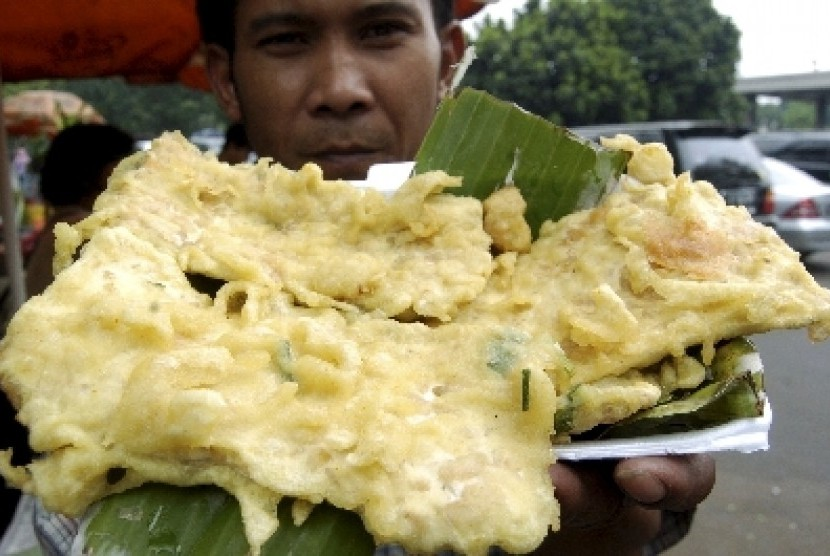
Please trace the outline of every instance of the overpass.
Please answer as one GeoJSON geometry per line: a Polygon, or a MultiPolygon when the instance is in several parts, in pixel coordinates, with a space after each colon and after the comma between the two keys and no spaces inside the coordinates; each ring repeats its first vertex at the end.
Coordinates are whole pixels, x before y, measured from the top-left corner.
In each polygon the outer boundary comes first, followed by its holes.
{"type": "MultiPolygon", "coordinates": [[[[737,79],[735,90],[746,97],[752,106],[756,106],[758,97],[763,96],[770,96],[779,97],[783,100],[800,100],[814,103],[816,110],[816,128],[823,128],[830,127],[830,122],[828,118],[828,105],[830,105],[830,71],[815,71],[809,73],[743,78],[737,79]]],[[[755,113],[751,117],[755,122],[755,113]]]]}

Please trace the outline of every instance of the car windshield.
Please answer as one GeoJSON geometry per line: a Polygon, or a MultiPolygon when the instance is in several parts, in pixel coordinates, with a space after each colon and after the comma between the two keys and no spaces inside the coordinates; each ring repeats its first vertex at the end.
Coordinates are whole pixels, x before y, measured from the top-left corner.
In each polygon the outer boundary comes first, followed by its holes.
{"type": "Polygon", "coordinates": [[[749,139],[745,138],[711,136],[679,137],[677,148],[680,165],[685,170],[690,170],[694,179],[703,179],[716,183],[722,187],[728,187],[747,180],[759,180],[765,173],[762,166],[762,158],[757,148],[749,139]]]}

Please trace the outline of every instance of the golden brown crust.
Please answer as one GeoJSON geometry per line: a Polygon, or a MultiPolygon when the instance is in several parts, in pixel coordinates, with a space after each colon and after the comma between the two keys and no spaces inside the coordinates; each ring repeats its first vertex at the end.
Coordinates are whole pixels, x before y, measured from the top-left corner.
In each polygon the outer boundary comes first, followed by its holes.
{"type": "Polygon", "coordinates": [[[560,403],[579,386],[582,403],[574,415],[575,431],[620,418],[655,403],[669,389],[694,386],[702,374],[684,354],[689,346],[704,345],[704,357],[720,339],[775,329],[807,326],[816,338],[830,332],[830,298],[781,239],[738,207],[728,207],[710,184],[670,174],[665,149],[620,139],[618,145],[633,151],[628,175],[600,207],[546,223],[527,251],[516,221],[522,210],[509,187],[492,200],[491,219],[510,218],[499,243],[507,251],[493,259],[481,201],[441,193],[459,181],[440,172],[412,178],[390,199],[344,182],[325,181],[313,165],[294,173],[266,162],[230,167],[200,153],[179,136],[167,135],[119,167],[90,217],[74,226],[57,226],[56,281],[17,312],[0,347],[0,381],[19,409],[33,448],[44,455],[24,470],[0,461],[0,471],[9,482],[40,496],[51,509],[76,515],[101,497],[153,480],[180,485],[214,483],[233,493],[241,503],[248,537],[255,550],[277,526],[272,510],[283,495],[318,504],[322,499],[358,512],[378,542],[395,541],[418,553],[447,548],[482,555],[493,544],[514,552],[530,552],[559,521],[548,473],[553,415],[560,403]],[[113,466],[127,470],[122,480],[110,485],[106,474],[113,466]],[[216,286],[211,292],[195,285],[199,275],[216,286]],[[664,371],[646,372],[644,368],[665,359],[664,371]]]}

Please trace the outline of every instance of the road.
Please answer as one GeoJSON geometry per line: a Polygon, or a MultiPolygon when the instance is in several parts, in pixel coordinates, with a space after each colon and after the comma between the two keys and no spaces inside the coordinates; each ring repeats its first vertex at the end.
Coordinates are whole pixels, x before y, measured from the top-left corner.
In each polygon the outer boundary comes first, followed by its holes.
{"type": "MultiPolygon", "coordinates": [[[[726,453],[717,455],[717,483],[713,492],[700,507],[692,531],[684,542],[667,552],[670,556],[773,555],[799,556],[830,553],[830,341],[811,345],[804,330],[776,332],[753,337],[764,364],[766,385],[773,412],[769,451],[748,454],[726,453]]],[[[818,253],[807,259],[807,267],[823,286],[830,287],[830,253],[818,253]]]]}

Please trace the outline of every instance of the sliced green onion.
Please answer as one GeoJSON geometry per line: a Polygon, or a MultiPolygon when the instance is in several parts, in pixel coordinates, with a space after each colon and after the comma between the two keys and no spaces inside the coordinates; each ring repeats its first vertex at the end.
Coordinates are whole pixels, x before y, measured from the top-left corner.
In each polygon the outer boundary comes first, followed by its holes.
{"type": "Polygon", "coordinates": [[[522,411],[528,411],[530,406],[530,369],[522,369],[522,411]]]}

